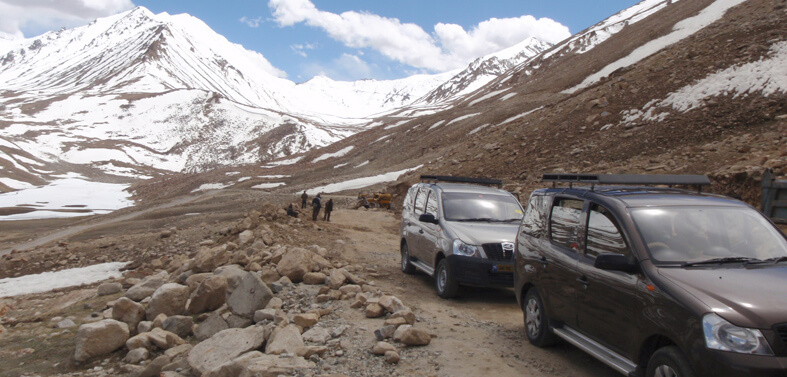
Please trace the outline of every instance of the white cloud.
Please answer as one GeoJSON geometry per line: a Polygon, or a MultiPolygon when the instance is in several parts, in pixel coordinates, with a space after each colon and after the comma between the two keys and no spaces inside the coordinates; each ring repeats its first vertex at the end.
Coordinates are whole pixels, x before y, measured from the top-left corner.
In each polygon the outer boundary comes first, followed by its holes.
{"type": "Polygon", "coordinates": [[[252,28],[258,28],[260,24],[264,22],[263,18],[261,16],[253,19],[251,19],[245,16],[244,16],[239,19],[239,22],[244,23],[248,26],[252,28]]]}
{"type": "Polygon", "coordinates": [[[529,37],[535,37],[551,43],[555,43],[570,36],[569,28],[547,18],[536,19],[530,15],[517,18],[498,19],[494,18],[480,23],[468,32],[459,25],[438,23],[434,28],[434,35],[429,34],[416,24],[402,22],[395,18],[387,18],[373,14],[350,11],[339,14],[318,10],[310,0],[269,0],[268,4],[277,23],[283,27],[304,23],[310,26],[323,29],[330,37],[352,48],[371,48],[390,59],[415,67],[436,71],[445,71],[462,67],[477,57],[499,51],[520,42],[529,37]]]}
{"type": "Polygon", "coordinates": [[[316,45],[310,44],[311,43],[307,43],[305,44],[295,44],[290,46],[291,50],[298,55],[302,56],[302,57],[306,58],[308,55],[305,50],[312,50],[316,48],[316,45]]]}
{"type": "Polygon", "coordinates": [[[0,0],[0,31],[19,36],[26,30],[42,31],[55,29],[62,26],[68,27],[79,26],[100,17],[112,15],[135,7],[131,0],[0,0]]]}

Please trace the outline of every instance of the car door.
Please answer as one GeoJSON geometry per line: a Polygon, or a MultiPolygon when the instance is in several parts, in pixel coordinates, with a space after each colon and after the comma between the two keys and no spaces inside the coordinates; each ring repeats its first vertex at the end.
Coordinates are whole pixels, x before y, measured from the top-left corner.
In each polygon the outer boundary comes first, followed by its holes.
{"type": "MultiPolygon", "coordinates": [[[[422,223],[423,236],[420,248],[423,253],[422,260],[436,268],[433,264],[438,251],[440,250],[439,242],[441,230],[440,224],[422,223]]],[[[439,207],[439,201],[437,191],[433,189],[429,189],[424,213],[431,214],[437,219],[441,218],[439,207]]]]}
{"type": "Polygon", "coordinates": [[[608,271],[599,269],[593,266],[597,254],[612,253],[621,254],[634,258],[619,222],[608,209],[597,203],[590,202],[583,216],[587,218],[587,225],[585,234],[584,251],[580,257],[577,266],[580,276],[578,282],[578,297],[577,326],[579,330],[620,353],[625,355],[635,349],[638,313],[642,310],[643,304],[638,298],[637,287],[641,276],[637,273],[630,273],[619,271],[608,271]]]}
{"type": "Polygon", "coordinates": [[[426,200],[426,196],[422,192],[422,187],[420,185],[413,187],[413,204],[411,205],[406,217],[403,215],[404,238],[408,246],[409,252],[411,257],[418,257],[419,244],[422,237],[423,232],[420,221],[418,219],[424,210],[426,200]]]}
{"type": "Polygon", "coordinates": [[[579,276],[576,270],[576,265],[578,257],[582,230],[582,209],[585,201],[577,198],[557,196],[553,200],[550,210],[549,219],[549,233],[548,242],[544,242],[544,250],[539,262],[543,265],[542,272],[537,280],[536,287],[540,293],[551,319],[573,326],[576,321],[576,302],[575,304],[577,285],[576,280],[579,276]]]}

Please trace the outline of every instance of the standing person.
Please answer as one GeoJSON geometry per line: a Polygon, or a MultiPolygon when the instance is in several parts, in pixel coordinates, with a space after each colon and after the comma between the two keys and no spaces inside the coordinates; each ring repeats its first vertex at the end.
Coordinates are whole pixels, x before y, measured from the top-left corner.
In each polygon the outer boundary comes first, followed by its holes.
{"type": "Polygon", "coordinates": [[[308,196],[306,192],[306,190],[305,189],[302,195],[301,194],[302,204],[302,209],[306,207],[308,196]]]}
{"type": "Polygon", "coordinates": [[[312,200],[313,214],[313,221],[317,221],[317,218],[319,214],[321,207],[321,195],[317,194],[315,198],[312,200]]]}
{"type": "Polygon", "coordinates": [[[330,215],[332,211],[333,207],[333,200],[331,199],[330,198],[326,204],[325,209],[324,221],[330,221],[330,215]]]}

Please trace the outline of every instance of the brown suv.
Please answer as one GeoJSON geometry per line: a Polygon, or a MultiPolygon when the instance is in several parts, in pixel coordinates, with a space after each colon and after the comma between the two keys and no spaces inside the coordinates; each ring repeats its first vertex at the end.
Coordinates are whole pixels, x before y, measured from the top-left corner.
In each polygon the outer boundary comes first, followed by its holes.
{"type": "Polygon", "coordinates": [[[545,346],[561,338],[578,347],[625,375],[654,377],[721,376],[787,376],[787,238],[771,221],[747,204],[725,197],[701,193],[699,188],[710,183],[706,176],[658,176],[567,174],[544,175],[544,182],[569,182],[569,187],[535,190],[530,198],[516,241],[514,286],[525,317],[525,332],[530,342],[538,346],[545,346]],[[698,190],[690,191],[648,185],[696,185],[698,190]],[[588,187],[572,187],[577,182],[588,187]]]}

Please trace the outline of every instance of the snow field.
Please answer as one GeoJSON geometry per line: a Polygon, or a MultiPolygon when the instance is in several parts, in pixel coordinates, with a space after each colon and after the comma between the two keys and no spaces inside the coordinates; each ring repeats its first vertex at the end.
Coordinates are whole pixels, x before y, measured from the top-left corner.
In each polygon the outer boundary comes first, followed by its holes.
{"type": "Polygon", "coordinates": [[[54,289],[90,284],[112,278],[117,278],[121,277],[120,269],[125,266],[128,262],[112,262],[84,267],[24,276],[13,278],[0,279],[0,297],[9,297],[34,293],[48,292],[54,289]]]}

